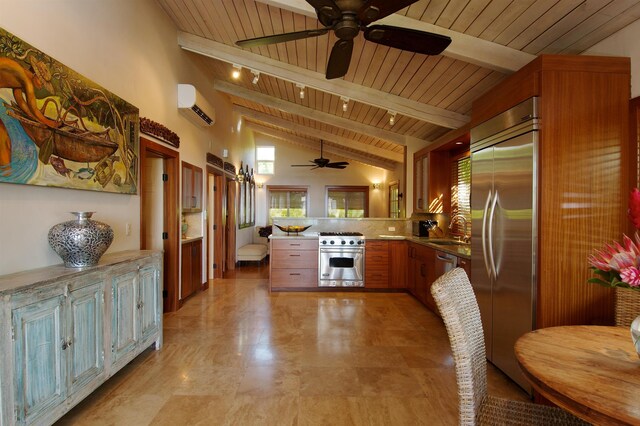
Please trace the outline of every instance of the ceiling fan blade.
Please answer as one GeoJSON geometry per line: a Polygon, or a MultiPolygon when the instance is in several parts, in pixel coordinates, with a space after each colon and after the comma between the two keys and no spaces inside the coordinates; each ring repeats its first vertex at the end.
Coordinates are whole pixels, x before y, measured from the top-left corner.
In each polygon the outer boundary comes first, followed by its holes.
{"type": "Polygon", "coordinates": [[[384,25],[374,25],[365,29],[364,34],[365,39],[369,41],[387,46],[418,53],[430,55],[437,55],[446,49],[451,42],[449,37],[438,34],[403,28],[384,25]]]}
{"type": "Polygon", "coordinates": [[[367,25],[374,21],[381,19],[402,9],[418,1],[419,0],[397,0],[393,1],[383,0],[370,0],[367,5],[358,12],[358,19],[362,25],[367,25]]]}
{"type": "Polygon", "coordinates": [[[345,169],[346,167],[346,165],[344,165],[337,163],[330,163],[325,166],[325,167],[329,168],[340,169],[345,169]]]}
{"type": "Polygon", "coordinates": [[[297,40],[324,35],[328,32],[330,28],[323,28],[321,29],[307,30],[274,35],[260,37],[237,41],[236,45],[249,48],[284,42],[297,40]]]}
{"type": "Polygon", "coordinates": [[[312,6],[316,11],[319,21],[325,26],[332,26],[335,20],[336,20],[342,16],[342,11],[333,0],[306,0],[306,2],[312,6]]]}
{"type": "Polygon", "coordinates": [[[338,162],[334,162],[328,163],[328,167],[329,165],[334,166],[346,166],[350,164],[350,163],[345,161],[342,161],[338,162]]]}
{"type": "Polygon", "coordinates": [[[342,77],[347,73],[352,55],[353,47],[353,40],[338,40],[333,46],[327,66],[326,75],[326,79],[332,79],[342,77]]]}

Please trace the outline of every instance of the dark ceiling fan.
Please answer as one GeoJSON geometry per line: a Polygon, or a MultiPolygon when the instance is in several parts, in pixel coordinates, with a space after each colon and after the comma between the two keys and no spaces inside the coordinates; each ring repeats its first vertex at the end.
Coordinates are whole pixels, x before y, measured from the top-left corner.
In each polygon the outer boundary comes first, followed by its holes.
{"type": "Polygon", "coordinates": [[[332,79],[342,77],[347,73],[351,58],[353,47],[353,40],[362,29],[365,40],[391,47],[429,55],[436,55],[444,51],[451,41],[449,37],[437,34],[415,30],[385,25],[368,25],[414,3],[419,0],[306,0],[315,10],[319,21],[325,28],[273,35],[237,41],[236,44],[241,47],[255,47],[318,36],[326,34],[329,30],[333,30],[338,39],[332,49],[326,71],[326,79],[332,79]]]}
{"type": "Polygon", "coordinates": [[[292,165],[292,167],[312,167],[311,171],[312,170],[318,168],[325,168],[345,169],[349,163],[344,161],[338,162],[332,162],[328,159],[323,157],[323,142],[321,139],[321,153],[320,158],[308,161],[312,164],[296,165],[292,165]]]}

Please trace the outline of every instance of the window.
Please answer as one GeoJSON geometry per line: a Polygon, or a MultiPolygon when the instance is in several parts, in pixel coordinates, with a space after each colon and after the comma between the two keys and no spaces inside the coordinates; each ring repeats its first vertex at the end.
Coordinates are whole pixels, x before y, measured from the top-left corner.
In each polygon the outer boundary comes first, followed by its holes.
{"type": "Polygon", "coordinates": [[[368,217],[368,200],[369,190],[368,186],[337,186],[335,187],[327,187],[327,217],[342,218],[361,218],[368,217]]]}
{"type": "Polygon", "coordinates": [[[307,217],[307,187],[275,186],[268,186],[269,219],[269,223],[273,224],[273,218],[280,217],[307,217]]]}
{"type": "MultiPolygon", "coordinates": [[[[467,222],[467,230],[470,230],[471,219],[470,196],[470,188],[471,180],[470,176],[471,168],[470,157],[464,157],[452,163],[452,171],[451,179],[452,183],[451,194],[451,217],[457,214],[463,215],[467,222]]],[[[463,221],[456,221],[451,231],[457,235],[465,235],[465,230],[463,221]]]]}
{"type": "Polygon", "coordinates": [[[256,149],[257,175],[258,174],[274,175],[275,147],[271,146],[257,146],[256,149]]]}

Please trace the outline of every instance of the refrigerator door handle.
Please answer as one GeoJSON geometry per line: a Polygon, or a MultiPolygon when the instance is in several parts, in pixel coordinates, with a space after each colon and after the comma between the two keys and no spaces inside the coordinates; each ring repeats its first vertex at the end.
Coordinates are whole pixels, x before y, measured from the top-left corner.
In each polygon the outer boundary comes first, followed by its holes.
{"type": "Polygon", "coordinates": [[[491,207],[491,212],[489,216],[488,233],[488,247],[489,257],[491,269],[494,279],[497,279],[498,277],[497,269],[495,263],[493,245],[494,240],[493,225],[495,214],[496,207],[498,200],[499,195],[496,189],[491,207]]]}
{"type": "Polygon", "coordinates": [[[481,236],[483,255],[483,259],[485,266],[486,272],[488,277],[491,278],[492,276],[491,270],[488,259],[487,246],[487,219],[489,207],[492,197],[492,193],[493,192],[489,191],[485,205],[483,213],[482,223],[481,236]]]}

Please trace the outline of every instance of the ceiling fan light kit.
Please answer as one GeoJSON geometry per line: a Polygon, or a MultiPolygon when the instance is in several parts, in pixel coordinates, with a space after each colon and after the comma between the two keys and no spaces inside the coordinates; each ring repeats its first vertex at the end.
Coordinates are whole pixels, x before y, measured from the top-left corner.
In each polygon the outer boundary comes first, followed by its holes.
{"type": "Polygon", "coordinates": [[[354,44],[353,40],[362,30],[364,38],[368,41],[390,47],[428,55],[437,55],[446,49],[451,42],[450,38],[443,35],[411,29],[385,25],[368,25],[413,4],[419,0],[306,0],[315,10],[319,21],[325,28],[300,31],[261,37],[237,41],[236,44],[241,47],[254,47],[320,36],[332,31],[338,39],[331,50],[326,70],[326,79],[342,78],[348,72],[354,44]]]}

